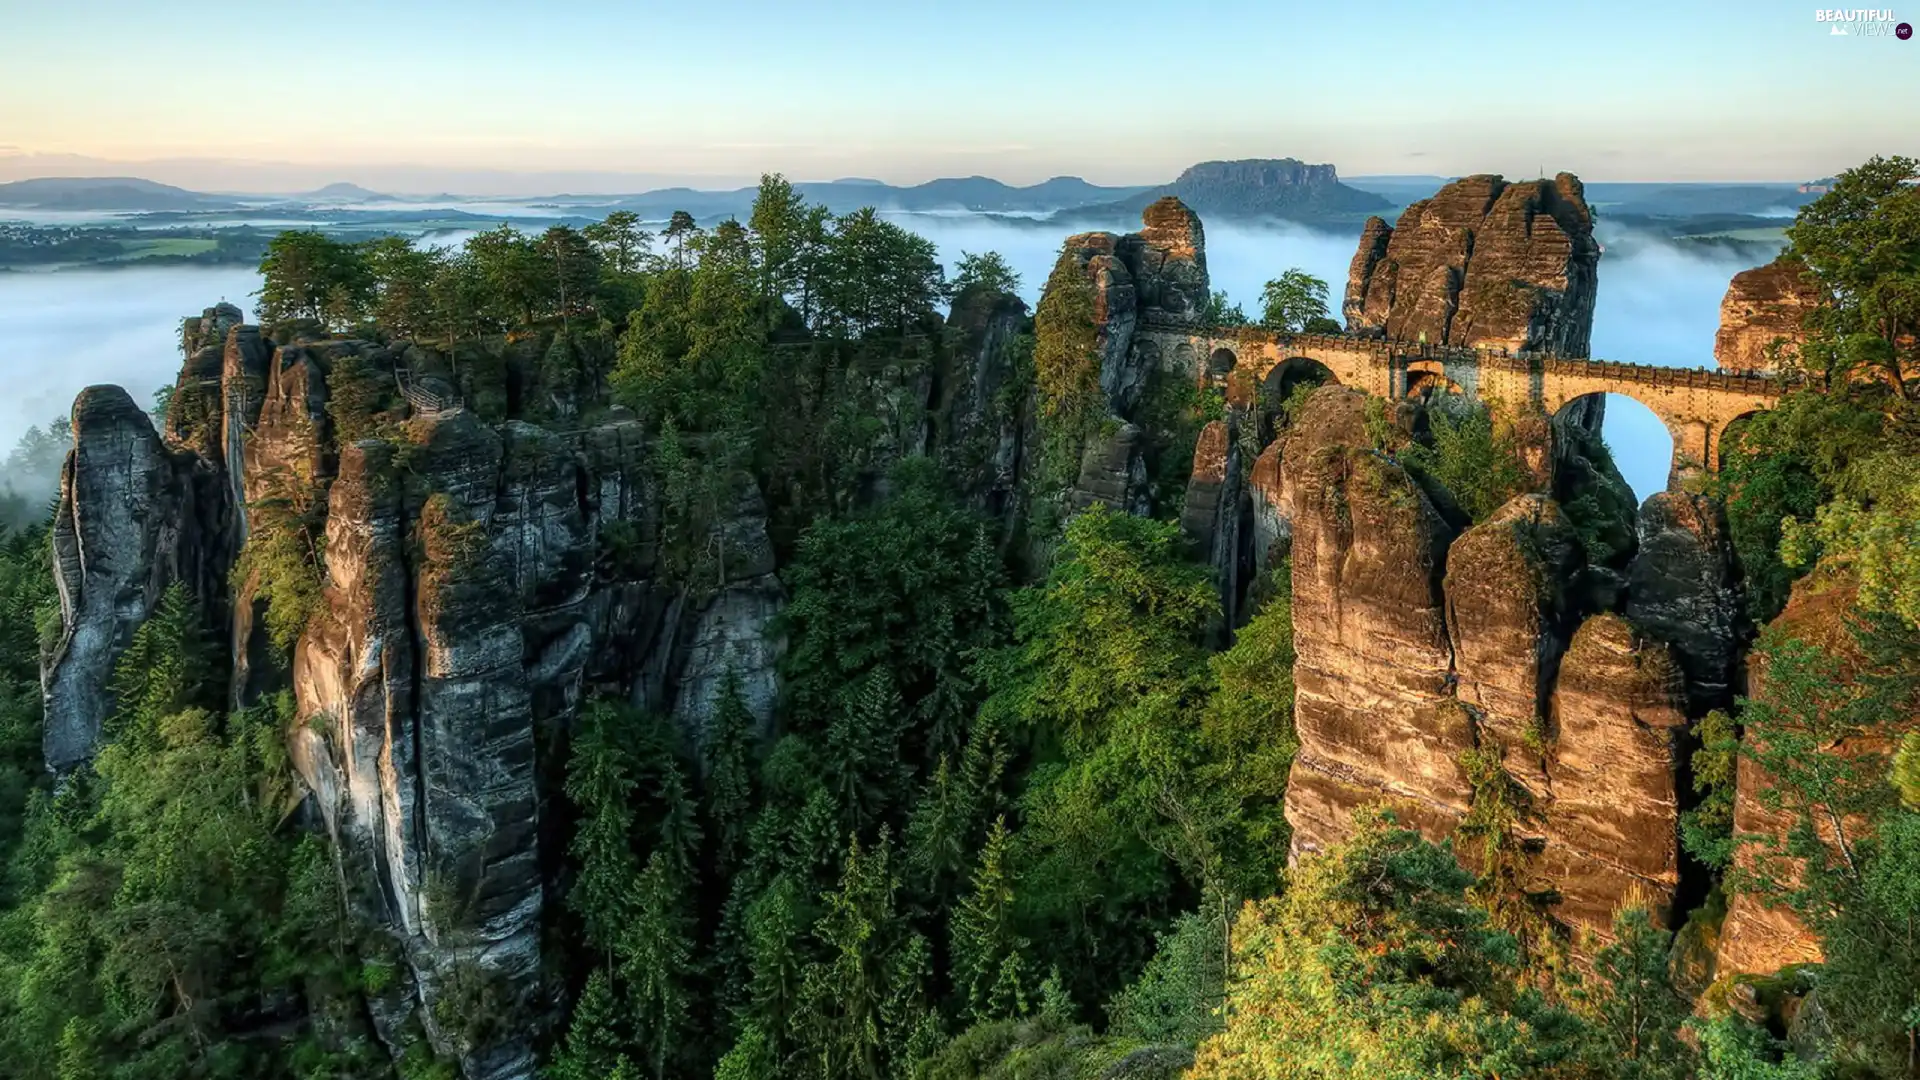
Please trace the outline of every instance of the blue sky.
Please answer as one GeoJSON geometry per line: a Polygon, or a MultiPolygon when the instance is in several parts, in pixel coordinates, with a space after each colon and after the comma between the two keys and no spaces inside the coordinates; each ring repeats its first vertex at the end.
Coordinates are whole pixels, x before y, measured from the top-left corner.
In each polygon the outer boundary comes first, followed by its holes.
{"type": "Polygon", "coordinates": [[[608,173],[717,184],[776,169],[803,180],[862,174],[900,183],[976,172],[1024,183],[1067,172],[1110,183],[1157,183],[1198,159],[1281,155],[1336,163],[1344,174],[1574,171],[1589,179],[1811,179],[1880,153],[1920,151],[1920,39],[1830,37],[1810,5],[1779,2],[1551,4],[1398,2],[1334,3],[994,0],[938,5],[905,0],[508,3],[474,0],[213,3],[209,0],[0,0],[9,53],[0,71],[0,180],[95,161],[172,162],[164,178],[235,187],[264,177],[410,179],[410,187],[513,188],[509,173],[570,174],[584,190],[608,173]]]}

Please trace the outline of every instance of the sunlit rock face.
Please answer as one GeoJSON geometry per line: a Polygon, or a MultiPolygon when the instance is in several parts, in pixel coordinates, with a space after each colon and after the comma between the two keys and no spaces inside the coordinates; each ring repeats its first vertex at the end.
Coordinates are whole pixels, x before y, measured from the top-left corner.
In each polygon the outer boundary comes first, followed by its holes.
{"type": "Polygon", "coordinates": [[[1158,357],[1134,342],[1134,331],[1142,319],[1158,323],[1198,325],[1209,295],[1204,231],[1197,215],[1170,195],[1149,205],[1144,211],[1142,231],[1122,235],[1106,232],[1079,233],[1066,239],[1055,272],[1064,264],[1076,266],[1091,284],[1100,386],[1112,415],[1131,420],[1158,357]]]}
{"type": "MultiPolygon", "coordinates": [[[[1716,950],[1718,975],[1767,974],[1791,964],[1817,962],[1823,958],[1818,936],[1791,911],[1754,892],[1733,890],[1716,950]]],[[[1840,671],[1854,671],[1866,663],[1854,630],[1858,609],[1858,583],[1852,576],[1825,564],[1795,583],[1787,605],[1766,629],[1769,637],[1800,642],[1839,664],[1840,671]]],[[[1736,848],[1736,865],[1741,871],[1762,873],[1792,888],[1802,870],[1799,861],[1784,854],[1790,833],[1800,824],[1790,806],[1781,806],[1775,794],[1776,780],[1749,755],[1737,758],[1733,835],[1752,839],[1736,848]]],[[[1823,751],[1871,774],[1884,776],[1903,733],[1920,729],[1920,718],[1907,702],[1870,715],[1871,727],[1858,727],[1836,740],[1827,740],[1823,751]]],[[[1829,813],[1823,808],[1814,814],[1813,829],[1832,860],[1841,858],[1842,832],[1848,845],[1856,845],[1871,832],[1871,821],[1855,813],[1829,813]]],[[[1756,653],[1748,674],[1747,698],[1762,701],[1769,693],[1769,671],[1763,654],[1756,653]]],[[[1778,722],[1794,722],[1791,702],[1778,722]]]]}
{"type": "Polygon", "coordinates": [[[1592,219],[1579,178],[1563,172],[1553,179],[1510,183],[1495,175],[1476,175],[1451,182],[1431,197],[1409,206],[1391,227],[1378,217],[1368,220],[1350,270],[1343,309],[1349,331],[1440,344],[1548,351],[1567,356],[1587,356],[1597,287],[1599,247],[1592,234],[1592,219]]]}
{"type": "Polygon", "coordinates": [[[1542,492],[1524,493],[1458,534],[1425,485],[1369,445],[1362,394],[1328,386],[1312,394],[1277,454],[1264,453],[1254,469],[1254,505],[1268,504],[1290,535],[1295,637],[1295,722],[1300,744],[1285,800],[1296,856],[1324,849],[1347,836],[1356,810],[1379,802],[1436,841],[1451,835],[1482,798],[1513,798],[1529,885],[1557,897],[1548,912],[1573,932],[1577,951],[1607,939],[1614,911],[1625,902],[1643,902],[1665,920],[1679,886],[1677,735],[1686,725],[1688,701],[1682,667],[1667,646],[1615,614],[1593,612],[1582,545],[1558,503],[1542,492]],[[1470,781],[1466,754],[1492,758],[1518,796],[1470,781]]]}
{"type": "Polygon", "coordinates": [[[1557,667],[1570,635],[1569,586],[1580,563],[1576,537],[1558,506],[1544,495],[1519,495],[1487,519],[1462,533],[1448,551],[1445,590],[1448,634],[1453,651],[1456,697],[1474,711],[1483,741],[1494,738],[1508,749],[1508,768],[1538,799],[1548,796],[1542,750],[1548,700],[1557,667]]]}
{"type": "Polygon", "coordinates": [[[1551,699],[1552,726],[1546,752],[1547,797],[1542,804],[1544,844],[1539,870],[1559,896],[1553,915],[1565,924],[1610,940],[1613,915],[1620,907],[1637,902],[1647,904],[1656,920],[1667,921],[1679,881],[1678,836],[1680,737],[1686,723],[1684,687],[1678,667],[1664,646],[1636,632],[1627,620],[1611,613],[1590,617],[1575,634],[1560,664],[1551,699]]]}
{"type": "Polygon", "coordinates": [[[1452,530],[1405,471],[1376,452],[1341,443],[1337,433],[1346,425],[1352,392],[1333,388],[1317,391],[1301,415],[1281,459],[1282,485],[1292,536],[1292,596],[1297,658],[1295,720],[1300,746],[1290,775],[1285,806],[1296,854],[1321,850],[1345,837],[1354,810],[1382,799],[1394,806],[1407,823],[1436,838],[1449,833],[1470,806],[1472,792],[1458,764],[1459,754],[1473,747],[1473,723],[1453,698],[1441,579],[1452,530]]]}
{"type": "Polygon", "coordinates": [[[1713,352],[1719,368],[1740,371],[1771,371],[1792,359],[1807,336],[1802,324],[1806,314],[1822,302],[1818,288],[1808,280],[1806,265],[1793,256],[1783,255],[1770,263],[1735,274],[1720,307],[1720,323],[1713,352]]]}

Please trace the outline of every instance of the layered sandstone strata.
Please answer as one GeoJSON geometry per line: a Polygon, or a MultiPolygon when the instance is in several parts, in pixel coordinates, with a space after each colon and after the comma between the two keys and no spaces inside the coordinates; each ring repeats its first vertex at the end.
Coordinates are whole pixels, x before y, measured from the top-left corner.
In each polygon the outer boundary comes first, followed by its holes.
{"type": "Polygon", "coordinates": [[[1477,175],[1450,182],[1432,197],[1409,206],[1392,227],[1379,218],[1368,220],[1350,270],[1343,310],[1349,331],[1440,344],[1546,351],[1569,356],[1587,356],[1596,289],[1599,247],[1592,234],[1592,219],[1579,178],[1562,172],[1555,179],[1510,183],[1498,176],[1477,175]]]}
{"type": "Polygon", "coordinates": [[[1818,289],[1808,280],[1805,264],[1786,254],[1770,263],[1734,274],[1722,303],[1714,351],[1716,362],[1721,369],[1741,371],[1771,371],[1793,358],[1806,338],[1803,317],[1822,302],[1818,289]]]}

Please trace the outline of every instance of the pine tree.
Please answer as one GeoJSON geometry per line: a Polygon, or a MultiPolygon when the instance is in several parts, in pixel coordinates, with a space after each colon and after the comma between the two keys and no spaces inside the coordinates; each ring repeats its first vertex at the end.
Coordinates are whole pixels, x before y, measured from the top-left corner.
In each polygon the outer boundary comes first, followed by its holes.
{"type": "Polygon", "coordinates": [[[862,834],[884,818],[896,806],[906,776],[901,754],[904,716],[900,698],[887,671],[876,667],[856,684],[850,699],[827,729],[824,740],[823,767],[825,783],[841,808],[843,829],[862,834]]]}
{"type": "Polygon", "coordinates": [[[993,824],[972,879],[972,893],[961,902],[951,924],[953,981],[971,1019],[983,1020],[1007,1018],[1023,1014],[1026,1008],[1025,969],[1022,951],[1027,943],[1016,935],[1014,927],[1014,891],[1008,859],[1010,836],[1003,817],[993,824]]]}
{"type": "Polygon", "coordinates": [[[568,853],[579,872],[567,895],[567,904],[581,920],[588,945],[610,958],[634,916],[633,884],[639,871],[632,847],[636,782],[631,757],[615,736],[619,715],[613,707],[597,705],[586,711],[571,754],[564,792],[581,814],[568,853]]]}
{"type": "Polygon", "coordinates": [[[676,1050],[684,1053],[693,1016],[692,980],[695,973],[693,926],[686,880],[665,852],[656,848],[634,886],[634,920],[621,939],[619,950],[622,981],[627,985],[641,1056],[655,1080],[669,1075],[669,1064],[677,1059],[676,1050]]]}
{"type": "Polygon", "coordinates": [[[752,771],[755,722],[740,696],[737,676],[730,668],[713,716],[707,752],[703,810],[710,829],[714,864],[722,875],[730,874],[743,853],[753,798],[752,771]]]}
{"type": "Polygon", "coordinates": [[[1600,1064],[1621,1080],[1680,1080],[1691,1075],[1694,1055],[1680,1035],[1691,1013],[1689,1002],[1672,987],[1669,976],[1669,934],[1656,928],[1645,908],[1633,907],[1620,910],[1613,922],[1614,941],[1594,954],[1593,975],[1598,985],[1578,989],[1574,997],[1598,1037],[1600,1064]]]}
{"type": "Polygon", "coordinates": [[[564,1046],[547,1072],[548,1080],[603,1080],[618,1067],[629,1044],[621,1023],[624,1010],[617,997],[611,976],[606,968],[600,966],[592,972],[580,997],[574,1005],[564,1046]]]}
{"type": "Polygon", "coordinates": [[[883,1080],[887,1075],[885,1010],[893,996],[894,950],[903,947],[907,929],[894,904],[898,883],[890,868],[890,843],[884,831],[872,849],[863,849],[857,838],[850,840],[839,888],[824,898],[825,909],[812,933],[824,951],[824,959],[809,966],[803,978],[799,1007],[791,1020],[803,1073],[818,1080],[883,1080]]]}

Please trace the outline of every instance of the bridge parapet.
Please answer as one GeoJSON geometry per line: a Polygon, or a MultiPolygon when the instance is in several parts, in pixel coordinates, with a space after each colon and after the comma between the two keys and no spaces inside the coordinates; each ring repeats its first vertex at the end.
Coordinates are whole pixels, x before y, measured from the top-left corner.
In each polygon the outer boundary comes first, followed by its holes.
{"type": "Polygon", "coordinates": [[[1317,350],[1362,351],[1384,357],[1467,363],[1519,372],[1556,372],[1668,386],[1710,387],[1755,394],[1785,394],[1801,382],[1783,374],[1755,370],[1737,371],[1714,368],[1679,368],[1585,357],[1566,357],[1544,352],[1515,352],[1503,348],[1439,345],[1414,340],[1358,334],[1285,333],[1255,326],[1200,326],[1151,320],[1141,322],[1140,330],[1218,342],[1235,341],[1260,344],[1308,358],[1317,350]]]}
{"type": "MultiPolygon", "coordinates": [[[[1482,400],[1529,403],[1553,415],[1570,402],[1596,393],[1616,393],[1635,399],[1652,410],[1672,433],[1679,470],[1718,468],[1721,438],[1729,424],[1748,414],[1768,408],[1804,381],[1786,374],[1671,367],[1493,348],[1453,346],[1367,335],[1282,333],[1259,327],[1181,325],[1155,320],[1142,322],[1136,330],[1162,350],[1175,343],[1176,354],[1205,359],[1203,350],[1234,350],[1235,369],[1261,380],[1296,357],[1316,362],[1344,384],[1387,398],[1404,398],[1437,377],[1482,400]]],[[[1203,377],[1221,372],[1203,365],[1203,377]]]]}

